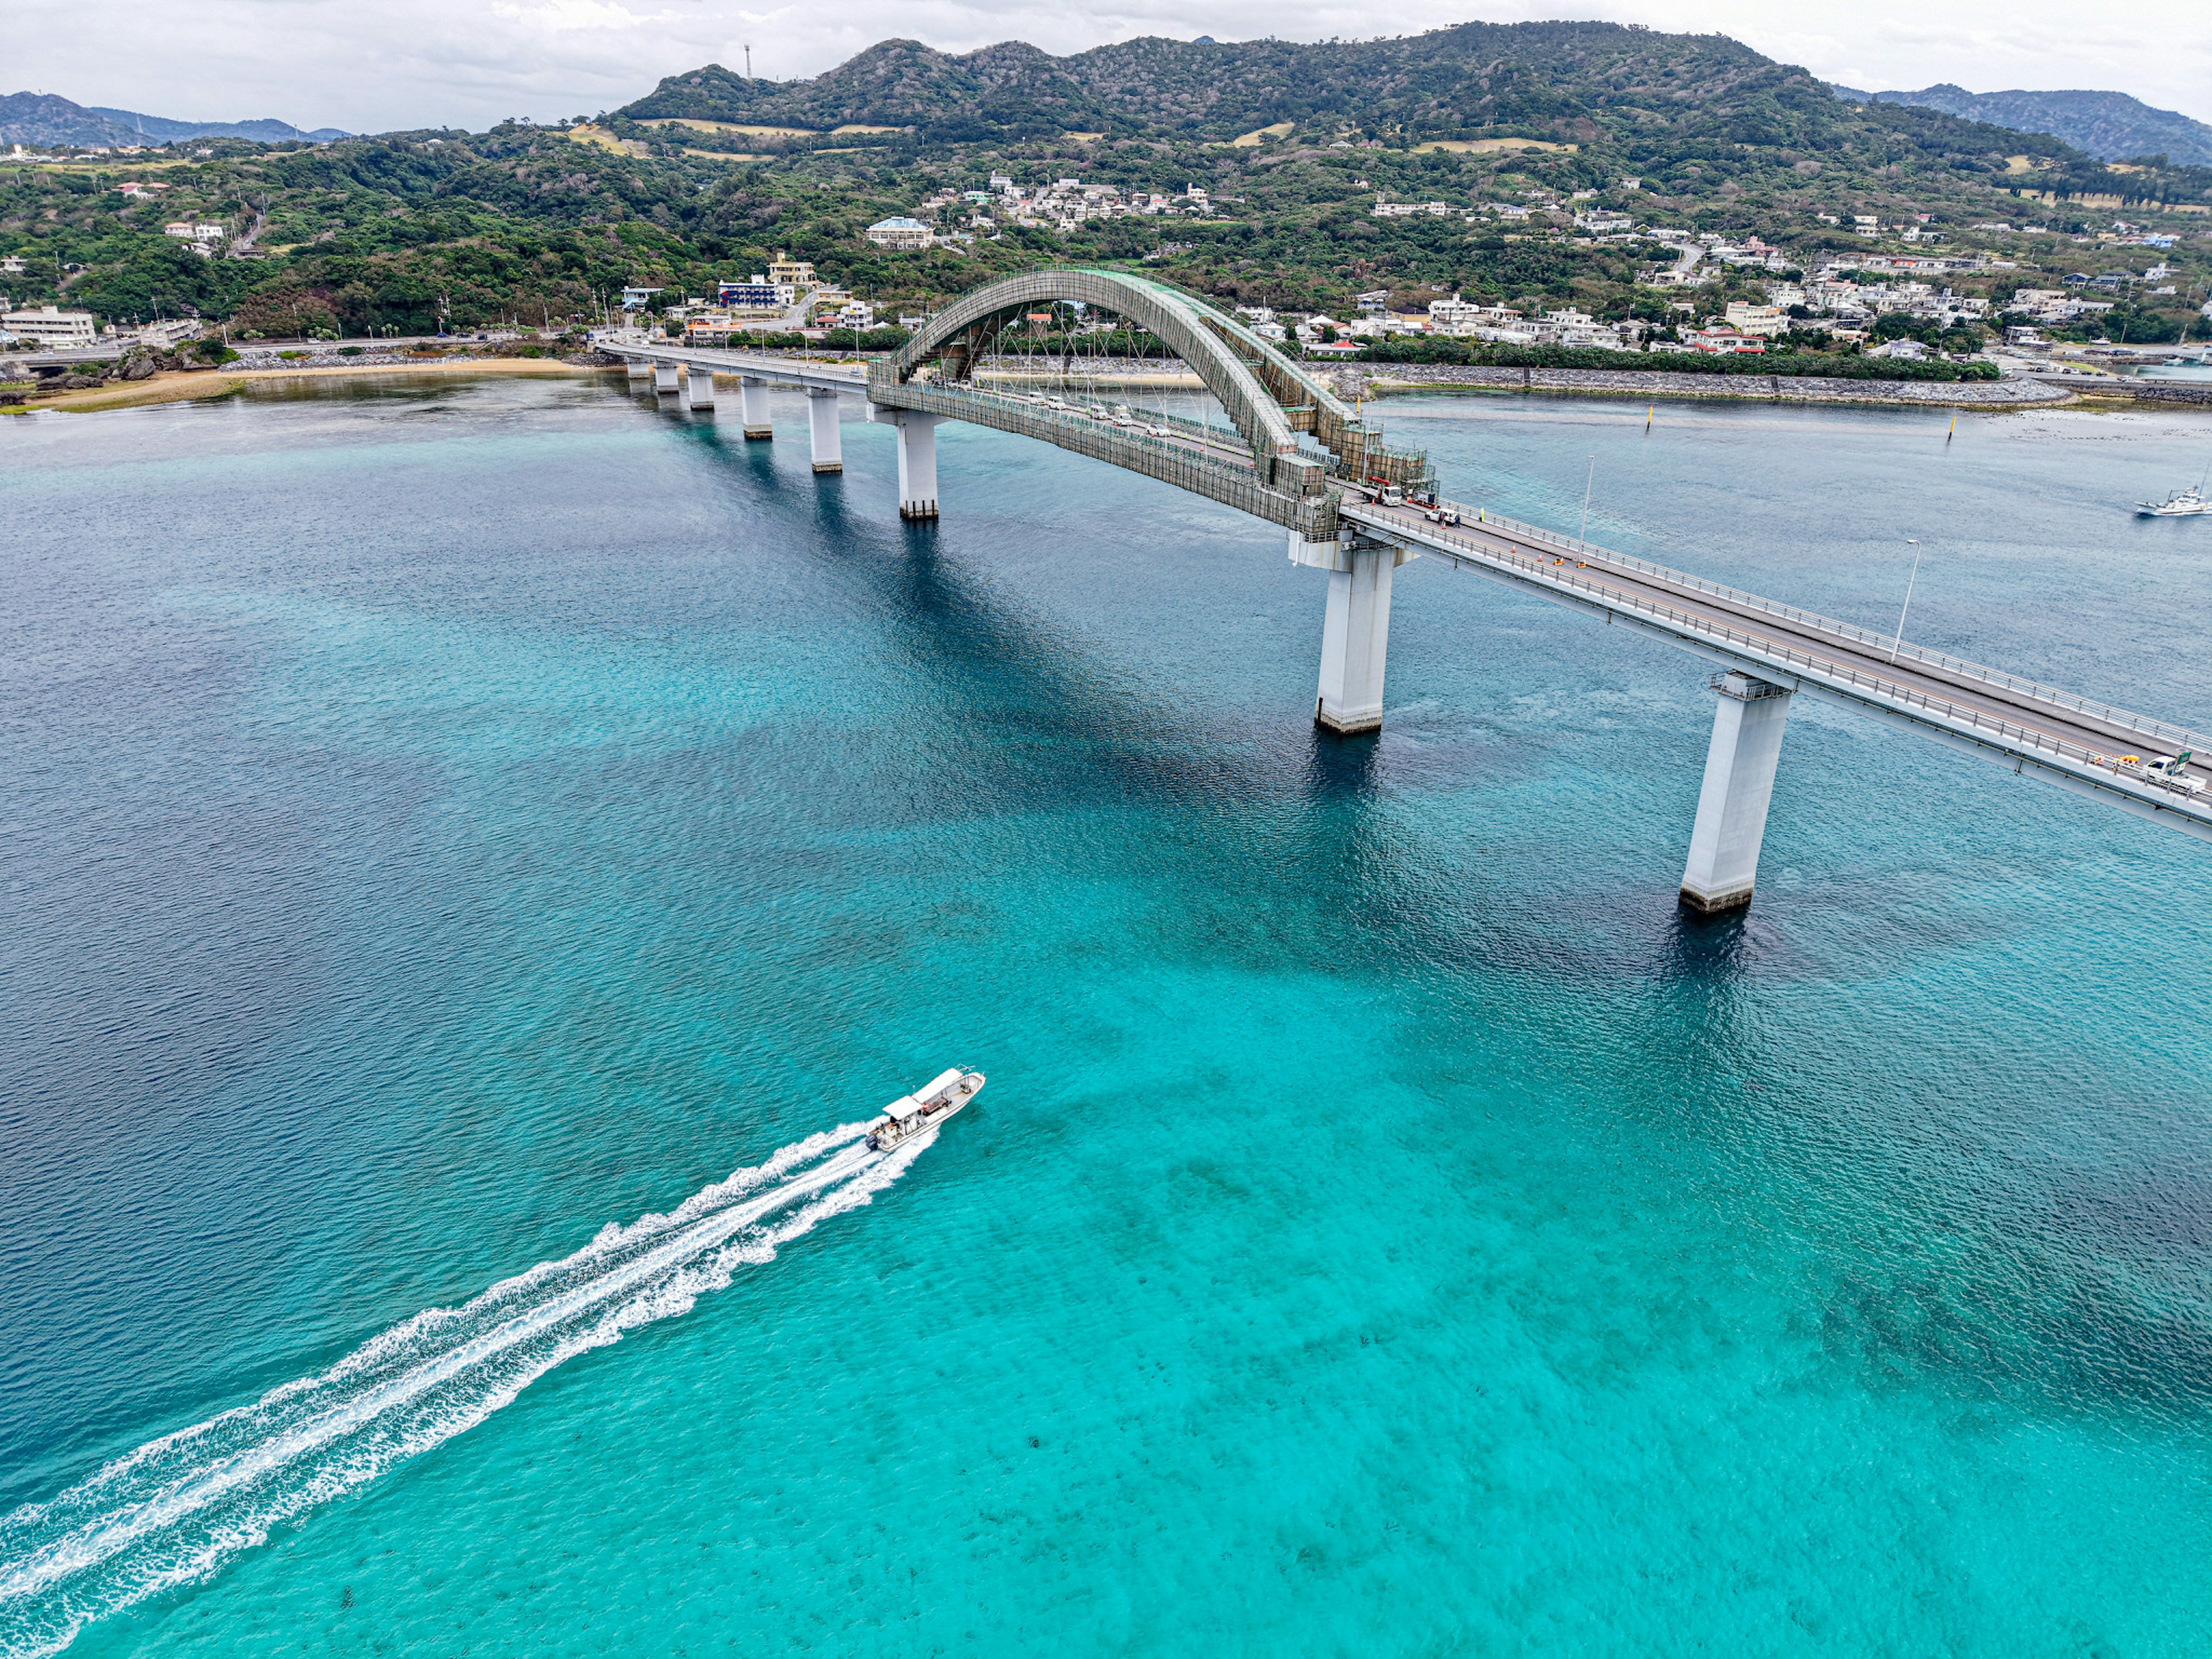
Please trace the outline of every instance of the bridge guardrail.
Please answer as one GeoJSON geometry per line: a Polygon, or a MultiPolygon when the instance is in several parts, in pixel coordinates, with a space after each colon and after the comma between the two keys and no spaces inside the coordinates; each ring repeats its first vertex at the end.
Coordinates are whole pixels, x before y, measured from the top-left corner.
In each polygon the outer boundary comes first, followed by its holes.
{"type": "MultiPolygon", "coordinates": [[[[1440,504],[1525,540],[1554,546],[1694,592],[1710,594],[1737,606],[1887,651],[1892,648],[1892,636],[1721,584],[1474,507],[1438,498],[1440,504]]],[[[1999,670],[1904,641],[1896,647],[1898,656],[1999,690],[2030,697],[2039,702],[2180,747],[2212,754],[2212,739],[2191,729],[2138,714],[1999,670]]]]}
{"type": "Polygon", "coordinates": [[[915,382],[877,380],[868,388],[871,397],[885,404],[958,418],[1031,437],[1159,479],[1316,538],[1333,534],[1337,501],[1333,495],[1296,496],[1263,483],[1249,457],[1241,462],[1219,454],[1200,453],[1143,434],[1132,434],[1089,417],[1049,410],[1015,398],[915,382]]]}
{"type": "Polygon", "coordinates": [[[2185,815],[2212,822],[2212,810],[2178,786],[2124,769],[2118,757],[1920,690],[1655,600],[1644,599],[1510,550],[1504,553],[1425,524],[1417,538],[1454,561],[1510,568],[1540,582],[1583,594],[1611,608],[1645,616],[1686,633],[1717,641],[1784,667],[1799,667],[1818,677],[1878,694],[1886,702],[1935,714],[1956,726],[2002,738],[2014,745],[2036,750],[2112,776],[2151,800],[2168,794],[2190,809],[2185,815]]]}

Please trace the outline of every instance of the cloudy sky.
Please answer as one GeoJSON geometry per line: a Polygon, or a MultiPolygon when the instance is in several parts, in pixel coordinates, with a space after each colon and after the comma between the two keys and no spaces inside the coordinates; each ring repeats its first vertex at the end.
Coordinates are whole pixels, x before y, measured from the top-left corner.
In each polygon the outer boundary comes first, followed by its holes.
{"type": "MultiPolygon", "coordinates": [[[[70,7],[48,0],[0,0],[0,38],[9,42],[3,91],[30,90],[169,117],[220,121],[272,116],[299,125],[366,131],[446,125],[479,128],[511,113],[548,120],[611,108],[647,91],[659,77],[713,60],[741,70],[748,42],[756,74],[787,79],[814,76],[877,40],[905,35],[952,52],[1015,38],[1062,53],[1147,33],[1223,39],[1369,37],[1378,33],[1376,10],[1334,0],[1117,0],[1074,11],[1040,0],[845,0],[839,5],[730,0],[127,0],[70,7]]],[[[1410,0],[1388,14],[1393,33],[1468,21],[1588,16],[1671,30],[1723,33],[1839,83],[1878,90],[1954,82],[1971,89],[2110,88],[2212,121],[2212,8],[2197,0],[2133,0],[2088,9],[2061,0],[1869,0],[1863,6],[1778,7],[1765,0],[1494,0],[1477,12],[1469,0],[1410,0]]]]}

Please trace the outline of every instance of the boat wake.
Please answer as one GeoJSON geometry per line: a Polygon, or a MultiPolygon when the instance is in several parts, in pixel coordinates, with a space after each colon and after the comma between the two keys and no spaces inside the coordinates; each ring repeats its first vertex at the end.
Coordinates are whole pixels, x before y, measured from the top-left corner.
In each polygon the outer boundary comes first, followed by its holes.
{"type": "Polygon", "coordinates": [[[803,1139],[696,1194],[672,1212],[605,1228],[580,1250],[498,1283],[459,1308],[427,1310],[386,1330],[319,1374],[281,1385],[256,1401],[144,1444],[52,1499],[0,1516],[0,1656],[23,1659],[60,1652],[86,1625],[172,1588],[204,1578],[270,1534],[483,1421],[565,1359],[618,1340],[626,1330],[688,1312],[699,1294],[725,1287],[740,1267],[758,1265],[828,1218],[865,1205],[901,1176],[933,1134],[878,1154],[865,1144],[867,1124],[851,1124],[803,1139]]]}

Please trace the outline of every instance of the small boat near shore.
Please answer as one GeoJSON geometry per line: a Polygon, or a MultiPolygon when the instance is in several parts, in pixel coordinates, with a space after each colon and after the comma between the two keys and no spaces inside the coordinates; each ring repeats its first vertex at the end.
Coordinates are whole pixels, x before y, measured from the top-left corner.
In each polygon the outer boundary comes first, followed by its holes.
{"type": "Polygon", "coordinates": [[[955,1067],[940,1073],[924,1087],[892,1102],[869,1129],[866,1144],[871,1151],[886,1152],[913,1138],[933,1130],[969,1104],[987,1082],[983,1073],[955,1067]]]}

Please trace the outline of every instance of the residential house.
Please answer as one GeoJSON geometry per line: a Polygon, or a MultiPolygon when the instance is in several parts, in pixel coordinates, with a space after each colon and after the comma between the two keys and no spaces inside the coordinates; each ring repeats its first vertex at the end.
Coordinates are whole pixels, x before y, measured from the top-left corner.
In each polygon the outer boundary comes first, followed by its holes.
{"type": "Polygon", "coordinates": [[[1763,341],[1750,337],[1730,327],[1718,326],[1698,330],[1686,336],[1685,343],[1692,349],[1712,355],[1745,354],[1756,355],[1765,353],[1765,346],[1763,341]]]}

